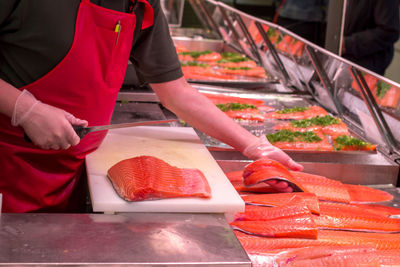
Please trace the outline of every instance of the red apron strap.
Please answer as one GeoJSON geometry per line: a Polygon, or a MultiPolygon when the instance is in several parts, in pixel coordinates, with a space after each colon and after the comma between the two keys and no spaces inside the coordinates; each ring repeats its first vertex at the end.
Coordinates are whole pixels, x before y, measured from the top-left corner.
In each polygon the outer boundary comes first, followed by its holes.
{"type": "Polygon", "coordinates": [[[142,29],[145,29],[153,25],[154,19],[154,12],[152,6],[146,1],[148,0],[136,0],[139,2],[144,3],[145,7],[144,17],[143,20],[142,25],[142,29]]]}

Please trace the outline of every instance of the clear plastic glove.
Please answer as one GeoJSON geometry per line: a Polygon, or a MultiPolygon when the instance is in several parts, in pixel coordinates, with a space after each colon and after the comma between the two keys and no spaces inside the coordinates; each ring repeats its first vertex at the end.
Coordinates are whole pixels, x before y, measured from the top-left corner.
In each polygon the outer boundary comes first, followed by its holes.
{"type": "MultiPolygon", "coordinates": [[[[279,162],[294,171],[299,171],[303,170],[303,166],[297,163],[284,152],[280,149],[272,145],[263,134],[256,142],[249,145],[244,149],[243,154],[247,157],[251,159],[255,160],[263,158],[268,158],[279,162]]],[[[275,180],[271,180],[267,182],[267,183],[276,189],[282,192],[291,192],[294,190],[286,182],[282,181],[275,180]]]]}
{"type": "Polygon", "coordinates": [[[76,125],[87,126],[88,122],[74,117],[73,115],[63,110],[43,103],[39,101],[30,93],[24,89],[16,101],[11,121],[13,126],[21,126],[32,141],[35,144],[44,149],[52,149],[56,150],[61,149],[67,149],[71,146],[76,145],[80,142],[80,139],[71,126],[76,125]]]}

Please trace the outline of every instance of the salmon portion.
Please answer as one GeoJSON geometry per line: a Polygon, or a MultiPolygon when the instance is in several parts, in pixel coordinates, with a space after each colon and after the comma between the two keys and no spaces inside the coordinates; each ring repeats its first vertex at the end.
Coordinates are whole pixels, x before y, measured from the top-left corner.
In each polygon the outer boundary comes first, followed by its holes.
{"type": "Polygon", "coordinates": [[[345,186],[347,189],[350,195],[351,203],[365,203],[384,202],[393,200],[394,197],[391,194],[381,190],[365,186],[359,185],[354,185],[346,184],[345,186]]]}
{"type": "Polygon", "coordinates": [[[293,119],[297,120],[302,119],[307,119],[312,118],[318,116],[323,116],[328,115],[327,111],[321,107],[317,106],[311,106],[307,107],[298,107],[286,109],[279,110],[274,112],[268,113],[264,116],[267,118],[278,119],[293,119]]]}
{"type": "Polygon", "coordinates": [[[309,119],[299,120],[295,120],[290,122],[286,122],[280,123],[274,126],[274,130],[286,130],[304,132],[311,131],[322,132],[322,134],[329,135],[335,137],[342,135],[347,135],[349,134],[347,125],[342,121],[338,118],[332,117],[328,115],[324,116],[319,116],[309,119]]]}
{"type": "MultiPolygon", "coordinates": [[[[244,104],[253,105],[258,107],[265,106],[265,104],[263,100],[258,99],[246,98],[230,96],[222,94],[218,94],[202,93],[204,95],[209,99],[215,104],[237,103],[244,104]]],[[[274,108],[269,107],[272,109],[274,108]]]]}
{"type": "Polygon", "coordinates": [[[400,215],[400,208],[396,208],[394,207],[377,204],[353,204],[353,206],[356,206],[364,210],[366,210],[369,212],[377,214],[383,216],[388,217],[394,215],[400,215]]]}
{"type": "Polygon", "coordinates": [[[248,233],[255,235],[269,237],[289,237],[304,238],[317,239],[317,229],[315,224],[312,219],[311,215],[301,215],[299,216],[295,216],[262,221],[235,221],[230,224],[233,229],[248,233]]]}
{"type": "Polygon", "coordinates": [[[320,202],[320,215],[313,218],[318,227],[322,229],[334,229],[349,230],[373,232],[395,232],[400,231],[400,219],[387,218],[387,217],[362,209],[356,206],[349,205],[338,203],[320,202]]]}
{"type": "Polygon", "coordinates": [[[319,207],[319,203],[316,195],[312,193],[296,192],[298,193],[286,193],[272,194],[274,193],[268,194],[258,194],[242,196],[242,198],[246,204],[261,205],[270,206],[274,207],[286,205],[291,202],[294,201],[301,205],[305,204],[310,211],[315,214],[319,214],[320,212],[319,207]]]}
{"type": "Polygon", "coordinates": [[[256,77],[260,78],[264,78],[266,77],[266,73],[264,69],[264,68],[255,66],[257,67],[225,67],[216,69],[216,72],[219,73],[224,74],[228,74],[242,76],[256,77]]]}
{"type": "Polygon", "coordinates": [[[306,192],[313,193],[320,199],[324,200],[340,202],[346,203],[350,203],[350,196],[346,186],[339,181],[327,178],[323,176],[311,174],[303,172],[290,171],[290,172],[297,182],[301,184],[305,188],[306,192]]]}
{"type": "Polygon", "coordinates": [[[284,129],[274,133],[266,135],[266,136],[270,143],[279,148],[285,150],[293,150],[316,151],[334,151],[333,146],[329,142],[327,138],[321,131],[316,129],[313,131],[303,131],[301,132],[297,131],[293,131],[284,129]]]}
{"type": "Polygon", "coordinates": [[[268,220],[280,218],[293,217],[311,214],[310,211],[305,203],[297,203],[293,200],[284,205],[276,207],[257,206],[251,205],[246,205],[245,210],[246,211],[235,214],[235,220],[256,221],[268,220]]]}
{"type": "Polygon", "coordinates": [[[108,170],[108,176],[111,181],[116,192],[124,199],[128,201],[136,201],[156,199],[190,197],[211,198],[211,190],[207,180],[202,172],[197,169],[188,169],[175,167],[170,165],[164,161],[155,157],[149,156],[140,156],[120,161],[108,170]]]}

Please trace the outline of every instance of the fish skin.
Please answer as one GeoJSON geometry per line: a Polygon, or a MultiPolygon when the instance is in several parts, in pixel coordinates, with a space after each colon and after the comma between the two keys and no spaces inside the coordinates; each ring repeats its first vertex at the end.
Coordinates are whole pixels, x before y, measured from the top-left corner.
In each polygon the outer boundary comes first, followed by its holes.
{"type": "Polygon", "coordinates": [[[310,214],[290,217],[274,219],[265,221],[236,221],[229,223],[234,230],[238,230],[256,235],[268,237],[289,237],[317,239],[317,228],[310,214]]]}
{"type": "Polygon", "coordinates": [[[157,199],[181,197],[190,197],[211,198],[211,190],[207,180],[202,172],[196,169],[191,169],[177,168],[158,158],[150,156],[140,156],[120,161],[112,166],[108,171],[108,176],[118,194],[124,199],[130,201],[137,201],[153,199],[157,199]]]}
{"type": "Polygon", "coordinates": [[[293,200],[299,203],[304,203],[310,211],[314,214],[320,214],[319,203],[316,195],[312,193],[299,192],[297,193],[289,193],[267,194],[258,194],[242,196],[242,198],[246,204],[264,205],[271,206],[279,206],[286,205],[288,202],[293,200]]]}
{"type": "Polygon", "coordinates": [[[297,181],[307,190],[305,191],[316,194],[319,199],[346,203],[350,203],[350,196],[346,186],[339,181],[327,178],[323,176],[311,174],[303,172],[289,171],[295,179],[297,181]]]}
{"type": "Polygon", "coordinates": [[[359,185],[354,185],[346,184],[345,186],[347,189],[350,195],[351,201],[351,203],[357,204],[364,203],[385,202],[393,200],[393,195],[381,190],[365,186],[359,185]]]}
{"type": "Polygon", "coordinates": [[[299,203],[295,200],[294,200],[282,206],[275,207],[271,207],[248,205],[245,206],[245,211],[235,214],[235,220],[254,221],[258,221],[275,219],[279,218],[294,217],[304,215],[310,215],[311,213],[310,211],[304,203],[299,203]]]}

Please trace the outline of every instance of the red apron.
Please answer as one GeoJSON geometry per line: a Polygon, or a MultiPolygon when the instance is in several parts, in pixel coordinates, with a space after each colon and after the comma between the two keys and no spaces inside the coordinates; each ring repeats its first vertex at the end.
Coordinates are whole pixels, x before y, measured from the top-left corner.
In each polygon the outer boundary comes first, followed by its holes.
{"type": "MultiPolygon", "coordinates": [[[[69,112],[78,118],[87,120],[90,125],[101,125],[110,123],[111,118],[118,92],[122,84],[132,47],[133,34],[136,23],[136,15],[114,11],[93,4],[88,0],[82,0],[78,10],[73,43],[65,58],[53,69],[38,80],[24,87],[34,95],[38,100],[69,112]],[[121,26],[118,34],[117,24],[121,26]]],[[[105,137],[105,133],[95,133],[85,136],[78,145],[65,150],[56,151],[44,150],[24,141],[22,128],[10,126],[10,118],[0,115],[0,191],[3,195],[3,212],[52,211],[62,211],[67,206],[70,195],[84,169],[84,163],[85,155],[95,150],[105,137]]],[[[152,8],[145,0],[138,0],[146,5],[142,29],[152,25],[154,16],[152,8]]]]}

